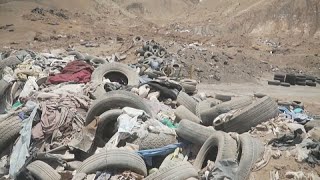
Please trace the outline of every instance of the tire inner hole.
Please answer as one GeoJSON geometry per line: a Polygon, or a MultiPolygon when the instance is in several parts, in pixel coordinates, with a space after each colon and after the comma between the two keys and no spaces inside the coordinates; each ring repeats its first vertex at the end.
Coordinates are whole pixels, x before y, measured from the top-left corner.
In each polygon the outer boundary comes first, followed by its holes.
{"type": "Polygon", "coordinates": [[[104,78],[108,79],[112,82],[116,82],[123,85],[128,85],[128,78],[123,73],[117,72],[110,72],[106,74],[105,73],[104,78]]]}
{"type": "Polygon", "coordinates": [[[206,167],[208,164],[208,160],[213,161],[211,162],[215,162],[218,152],[218,148],[215,146],[216,147],[211,147],[208,152],[204,161],[202,165],[202,169],[206,167]]]}

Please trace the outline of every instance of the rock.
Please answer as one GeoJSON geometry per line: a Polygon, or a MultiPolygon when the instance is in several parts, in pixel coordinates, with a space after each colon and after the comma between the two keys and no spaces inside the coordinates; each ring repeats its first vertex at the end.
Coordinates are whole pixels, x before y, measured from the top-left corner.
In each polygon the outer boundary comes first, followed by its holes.
{"type": "Polygon", "coordinates": [[[320,142],[320,127],[314,127],[313,129],[308,132],[310,136],[311,139],[315,141],[320,142]]]}
{"type": "Polygon", "coordinates": [[[320,127],[320,120],[311,120],[313,121],[309,121],[309,122],[305,124],[305,129],[307,132],[315,127],[320,127]]]}

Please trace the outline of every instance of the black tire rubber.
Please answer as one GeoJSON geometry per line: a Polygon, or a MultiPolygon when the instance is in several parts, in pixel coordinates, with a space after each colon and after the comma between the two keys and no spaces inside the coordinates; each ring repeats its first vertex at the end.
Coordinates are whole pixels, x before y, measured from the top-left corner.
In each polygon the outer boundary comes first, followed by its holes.
{"type": "Polygon", "coordinates": [[[268,85],[276,85],[276,86],[280,85],[281,82],[279,81],[268,81],[268,85]]]}
{"type": "Polygon", "coordinates": [[[196,113],[196,109],[197,103],[195,99],[194,99],[186,93],[181,91],[180,91],[177,97],[177,103],[178,105],[182,105],[184,106],[188,109],[193,113],[196,113]]]}
{"type": "Polygon", "coordinates": [[[85,160],[81,163],[76,171],[78,172],[76,173],[84,173],[88,174],[90,173],[94,173],[99,170],[104,170],[109,168],[120,169],[130,170],[134,172],[142,175],[145,176],[147,175],[147,170],[146,165],[143,159],[137,153],[126,150],[120,149],[110,149],[112,150],[107,150],[104,152],[98,153],[91,156],[85,160]]]}
{"type": "Polygon", "coordinates": [[[296,78],[305,79],[306,79],[306,76],[304,75],[296,75],[296,78]]]}
{"type": "Polygon", "coordinates": [[[103,64],[105,64],[109,62],[105,59],[96,57],[92,59],[89,61],[93,64],[97,65],[98,63],[98,66],[97,67],[103,64]]]}
{"type": "Polygon", "coordinates": [[[37,160],[29,164],[26,168],[31,174],[33,176],[37,179],[40,180],[60,180],[61,178],[60,174],[59,174],[50,166],[44,162],[39,160],[37,160]]]}
{"type": "Polygon", "coordinates": [[[309,86],[316,87],[316,83],[311,81],[306,81],[306,85],[309,86]]]}
{"type": "Polygon", "coordinates": [[[306,76],[306,80],[311,80],[309,81],[315,82],[316,80],[317,79],[313,76],[306,76]]]}
{"type": "Polygon", "coordinates": [[[93,73],[92,74],[91,79],[94,85],[98,85],[96,90],[93,94],[95,98],[101,96],[106,93],[106,90],[104,89],[104,85],[103,81],[104,77],[107,73],[120,73],[126,77],[128,81],[127,85],[130,86],[138,86],[139,84],[139,77],[138,73],[128,66],[122,63],[114,62],[112,63],[107,63],[102,65],[95,69],[93,73]]]}
{"type": "Polygon", "coordinates": [[[184,79],[180,80],[180,83],[184,83],[196,86],[197,85],[197,81],[193,79],[184,79]]]}
{"type": "Polygon", "coordinates": [[[230,101],[231,100],[231,96],[227,95],[217,94],[215,95],[215,99],[221,100],[223,102],[230,101]]]}
{"type": "Polygon", "coordinates": [[[201,113],[202,113],[207,110],[217,105],[218,104],[213,101],[211,101],[207,99],[203,101],[201,101],[199,102],[196,107],[196,115],[199,117],[201,117],[201,113]]]}
{"type": "Polygon", "coordinates": [[[296,81],[296,77],[295,74],[286,74],[285,82],[290,84],[291,85],[295,85],[296,81]]]}
{"type": "Polygon", "coordinates": [[[180,84],[184,90],[185,92],[185,93],[189,94],[193,94],[196,90],[196,86],[194,85],[193,85],[186,83],[180,83],[180,84]]]}
{"type": "Polygon", "coordinates": [[[216,133],[216,134],[209,137],[202,146],[197,155],[193,165],[194,166],[196,170],[201,170],[203,165],[204,161],[208,155],[209,151],[214,150],[213,148],[217,148],[217,155],[215,161],[215,163],[223,159],[232,159],[236,160],[237,158],[237,143],[229,134],[222,132],[217,131],[220,133],[216,133]]]}
{"type": "Polygon", "coordinates": [[[98,126],[96,132],[96,134],[101,135],[102,135],[105,128],[108,124],[112,122],[116,122],[118,117],[122,114],[123,111],[120,109],[111,109],[113,110],[109,110],[103,113],[99,116],[98,126]]]}
{"type": "Polygon", "coordinates": [[[258,159],[262,157],[264,151],[264,147],[262,143],[258,140],[253,138],[250,136],[246,134],[242,134],[241,136],[240,134],[240,141],[241,155],[238,169],[237,176],[239,180],[245,180],[249,179],[249,176],[251,172],[251,170],[254,166],[258,159]]]}
{"type": "Polygon", "coordinates": [[[139,150],[153,149],[157,148],[161,148],[168,145],[172,144],[177,143],[176,137],[177,136],[168,134],[160,133],[160,134],[149,132],[147,136],[143,138],[139,138],[131,143],[139,146],[139,150]]]}
{"type": "Polygon", "coordinates": [[[153,173],[145,178],[145,180],[184,180],[191,177],[197,177],[198,175],[197,171],[194,168],[189,162],[182,161],[182,162],[173,163],[163,168],[158,171],[153,173]]]}
{"type": "Polygon", "coordinates": [[[84,55],[81,53],[77,51],[72,51],[68,52],[68,55],[75,55],[76,60],[85,60],[86,59],[84,55]]]}
{"type": "Polygon", "coordinates": [[[306,80],[306,78],[296,77],[296,83],[299,82],[305,82],[306,80]]]}
{"type": "Polygon", "coordinates": [[[143,41],[143,38],[140,36],[134,36],[133,39],[134,44],[135,44],[139,43],[143,41]]]}
{"type": "Polygon", "coordinates": [[[175,108],[175,112],[174,112],[176,116],[176,122],[178,122],[183,119],[186,119],[196,123],[199,124],[201,123],[201,119],[198,118],[200,117],[198,117],[184,106],[182,105],[180,105],[176,110],[175,108]]]}
{"type": "Polygon", "coordinates": [[[266,94],[260,93],[256,93],[255,92],[254,97],[261,98],[262,98],[266,96],[266,94]]]}
{"type": "Polygon", "coordinates": [[[7,67],[12,67],[17,65],[21,63],[21,61],[15,56],[10,56],[2,60],[0,60],[0,70],[1,70],[6,67],[9,66],[7,67]]]}
{"type": "Polygon", "coordinates": [[[4,150],[5,150],[7,146],[11,143],[15,143],[14,142],[17,138],[19,135],[19,133],[22,128],[22,124],[20,118],[17,116],[12,116],[0,122],[0,153],[4,150]]]}
{"type": "Polygon", "coordinates": [[[201,145],[211,136],[218,132],[212,127],[208,127],[192,122],[188,120],[181,120],[177,129],[176,128],[176,133],[182,138],[186,140],[195,144],[201,145]]]}
{"type": "Polygon", "coordinates": [[[296,82],[296,85],[302,86],[306,86],[306,82],[305,81],[303,82],[300,81],[296,82]]]}
{"type": "Polygon", "coordinates": [[[201,120],[204,125],[212,125],[214,119],[219,116],[219,115],[230,111],[231,110],[242,108],[251,104],[252,102],[252,98],[250,97],[241,97],[239,98],[235,98],[230,101],[219,104],[209,109],[201,111],[201,109],[200,112],[201,112],[200,117],[201,120]]]}
{"type": "Polygon", "coordinates": [[[284,74],[276,74],[275,73],[274,78],[283,78],[284,80],[285,76],[284,74]]]}
{"type": "Polygon", "coordinates": [[[4,95],[5,91],[9,88],[10,85],[11,84],[6,81],[2,79],[0,81],[0,98],[4,95]]]}
{"type": "Polygon", "coordinates": [[[281,84],[280,85],[284,87],[290,87],[290,84],[289,83],[281,82],[281,84]]]}
{"type": "Polygon", "coordinates": [[[278,106],[276,102],[271,98],[267,96],[257,100],[257,101],[252,104],[236,112],[230,120],[221,125],[223,130],[227,132],[235,132],[242,133],[246,132],[252,128],[250,127],[254,127],[259,124],[277,116],[278,112],[278,106]]]}
{"type": "Polygon", "coordinates": [[[152,52],[148,51],[147,50],[144,54],[145,59],[146,58],[150,58],[148,57],[154,56],[154,54],[152,52]]]}
{"type": "Polygon", "coordinates": [[[274,80],[282,82],[286,81],[285,80],[285,78],[274,77],[274,80]]]}
{"type": "Polygon", "coordinates": [[[88,111],[85,122],[85,125],[87,125],[92,121],[93,121],[96,116],[100,116],[103,113],[111,109],[114,109],[126,107],[130,107],[139,109],[143,110],[148,114],[152,116],[151,111],[148,106],[144,103],[143,99],[138,96],[135,94],[130,92],[119,90],[115,91],[112,91],[107,93],[102,97],[98,100],[94,101],[88,111]]]}

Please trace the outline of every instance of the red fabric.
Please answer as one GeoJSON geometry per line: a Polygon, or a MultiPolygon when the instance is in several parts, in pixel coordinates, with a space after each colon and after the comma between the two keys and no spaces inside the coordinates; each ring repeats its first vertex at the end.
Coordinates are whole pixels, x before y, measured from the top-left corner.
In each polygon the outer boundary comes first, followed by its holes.
{"type": "Polygon", "coordinates": [[[60,74],[52,75],[54,76],[49,76],[47,82],[51,84],[58,84],[64,82],[74,82],[85,83],[90,81],[93,70],[92,66],[83,61],[73,61],[69,63],[65,66],[65,67],[60,74]]]}

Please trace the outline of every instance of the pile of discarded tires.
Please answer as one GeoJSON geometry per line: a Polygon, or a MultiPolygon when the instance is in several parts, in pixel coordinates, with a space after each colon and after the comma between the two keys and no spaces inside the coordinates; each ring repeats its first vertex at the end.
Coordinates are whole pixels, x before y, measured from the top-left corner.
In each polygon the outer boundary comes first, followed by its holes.
{"type": "Polygon", "coordinates": [[[291,85],[306,86],[316,87],[317,82],[319,85],[320,83],[320,79],[312,76],[303,75],[287,74],[275,74],[274,76],[274,80],[272,80],[268,81],[268,84],[271,85],[279,86],[290,87],[291,85]]]}
{"type": "MultiPolygon", "coordinates": [[[[67,107],[65,111],[70,111],[74,122],[66,121],[64,116],[53,133],[40,140],[33,138],[30,133],[38,130],[32,118],[27,122],[21,118],[26,116],[41,119],[45,113],[50,117],[60,116],[53,113],[55,109],[50,106],[46,109],[38,109],[36,101],[31,113],[28,108],[30,104],[19,104],[22,108],[16,111],[0,116],[0,148],[2,155],[0,166],[0,174],[8,178],[49,180],[72,179],[107,179],[111,177],[121,179],[171,180],[198,179],[214,179],[218,177],[225,179],[236,179],[243,180],[248,179],[254,165],[261,156],[265,148],[260,141],[250,136],[249,131],[256,126],[277,116],[278,112],[278,105],[273,99],[267,96],[257,96],[258,98],[249,96],[235,97],[216,93],[214,99],[196,91],[197,80],[185,79],[173,74],[179,71],[179,67],[171,61],[163,60],[168,54],[166,50],[154,41],[145,41],[140,37],[134,37],[134,44],[143,44],[141,49],[136,50],[141,57],[140,61],[135,64],[128,65],[117,62],[110,62],[90,56],[85,56],[77,52],[71,52],[79,59],[91,59],[87,62],[94,67],[90,80],[82,90],[89,90],[86,98],[90,103],[85,102],[74,94],[67,94],[76,101],[78,106],[84,106],[88,107],[83,119],[80,111],[75,111],[76,107],[69,107],[70,101],[63,102],[63,106],[67,107]],[[17,141],[22,148],[12,154],[11,147],[17,147],[17,141]],[[75,126],[80,128],[75,131],[67,131],[75,126]],[[9,163],[17,165],[9,167],[9,163]]],[[[49,84],[37,89],[47,96],[55,94],[48,90],[49,84]]],[[[0,95],[4,94],[1,87],[13,86],[0,79],[0,95]]],[[[47,121],[42,121],[39,126],[48,127],[47,121]]],[[[56,99],[63,98],[64,92],[60,92],[56,99]]],[[[75,84],[71,82],[60,86],[75,84]]]]}

